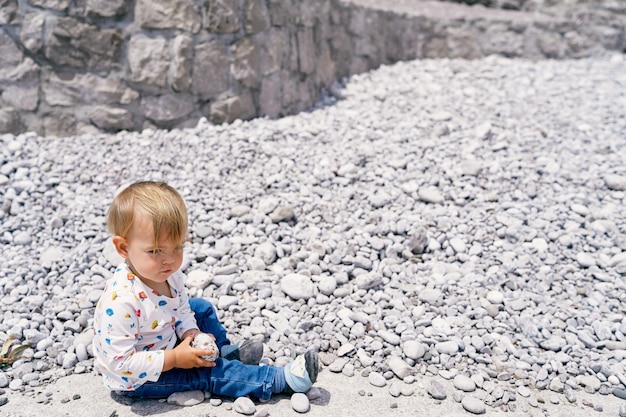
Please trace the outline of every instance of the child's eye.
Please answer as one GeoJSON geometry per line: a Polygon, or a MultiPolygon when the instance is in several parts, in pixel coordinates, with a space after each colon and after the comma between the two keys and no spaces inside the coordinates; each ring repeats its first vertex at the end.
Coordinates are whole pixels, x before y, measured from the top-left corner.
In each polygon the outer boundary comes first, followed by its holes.
{"type": "Polygon", "coordinates": [[[182,244],[177,246],[174,248],[177,250],[183,250],[185,246],[186,245],[182,244]]]}
{"type": "Polygon", "coordinates": [[[148,251],[149,253],[154,255],[159,254],[161,253],[161,249],[153,249],[148,251]]]}

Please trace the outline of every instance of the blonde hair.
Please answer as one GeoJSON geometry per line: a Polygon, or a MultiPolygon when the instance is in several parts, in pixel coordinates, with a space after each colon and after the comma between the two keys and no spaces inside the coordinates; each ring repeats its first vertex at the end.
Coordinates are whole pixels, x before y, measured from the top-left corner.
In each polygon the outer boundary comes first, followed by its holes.
{"type": "Polygon", "coordinates": [[[163,182],[142,181],[132,184],[116,195],[107,213],[107,225],[110,232],[114,235],[126,238],[132,226],[137,214],[143,214],[152,220],[156,245],[162,233],[167,232],[169,241],[179,244],[183,242],[187,233],[188,219],[186,207],[183,199],[175,189],[163,182]]]}

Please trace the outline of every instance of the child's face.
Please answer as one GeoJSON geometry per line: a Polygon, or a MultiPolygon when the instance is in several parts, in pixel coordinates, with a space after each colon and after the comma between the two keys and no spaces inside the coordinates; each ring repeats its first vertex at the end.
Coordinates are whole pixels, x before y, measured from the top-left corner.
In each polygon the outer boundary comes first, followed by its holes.
{"type": "Polygon", "coordinates": [[[113,239],[120,255],[127,260],[131,268],[146,284],[155,283],[164,283],[168,277],[181,267],[183,259],[183,242],[171,242],[166,229],[155,246],[153,224],[147,216],[139,216],[135,220],[128,235],[125,239],[118,236],[113,239]]]}

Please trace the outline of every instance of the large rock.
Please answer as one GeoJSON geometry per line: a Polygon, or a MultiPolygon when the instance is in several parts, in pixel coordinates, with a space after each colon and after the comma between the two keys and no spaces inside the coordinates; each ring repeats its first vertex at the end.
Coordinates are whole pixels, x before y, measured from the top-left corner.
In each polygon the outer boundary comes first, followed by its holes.
{"type": "Polygon", "coordinates": [[[264,76],[276,73],[280,71],[288,37],[285,32],[277,29],[272,29],[267,32],[265,40],[263,44],[263,51],[261,55],[261,62],[262,72],[264,76]]]}
{"type": "Polygon", "coordinates": [[[24,61],[12,68],[0,73],[0,87],[2,99],[8,104],[18,110],[34,111],[37,107],[39,102],[39,91],[40,83],[39,78],[40,72],[39,68],[30,58],[26,58],[24,61]]]}
{"type": "Polygon", "coordinates": [[[207,21],[206,25],[209,31],[215,33],[230,33],[237,32],[240,28],[241,23],[238,14],[238,2],[235,0],[212,0],[206,2],[207,4],[206,17],[207,15],[207,21]]]}
{"type": "Polygon", "coordinates": [[[316,53],[314,37],[312,28],[303,28],[297,32],[298,64],[300,72],[307,74],[311,74],[315,70],[316,62],[316,53]]]}
{"type": "Polygon", "coordinates": [[[208,114],[209,118],[213,124],[230,123],[237,119],[244,120],[249,120],[256,116],[256,111],[252,97],[248,91],[244,91],[241,95],[218,100],[210,104],[208,114]]]}
{"type": "Polygon", "coordinates": [[[259,115],[268,116],[271,118],[275,118],[279,116],[281,112],[281,85],[279,76],[275,76],[271,77],[266,77],[262,79],[259,100],[259,115]]]}
{"type": "Polygon", "coordinates": [[[270,21],[273,26],[281,26],[285,25],[288,21],[289,17],[289,9],[290,3],[283,0],[268,0],[268,10],[270,21]]]}
{"type": "Polygon", "coordinates": [[[178,36],[172,40],[171,44],[172,56],[170,70],[171,83],[172,87],[175,91],[186,91],[190,86],[191,82],[190,78],[192,61],[190,56],[191,54],[192,39],[189,35],[184,34],[178,36]]]}
{"type": "Polygon", "coordinates": [[[33,12],[25,15],[23,21],[20,33],[20,40],[25,47],[32,52],[37,53],[43,48],[43,31],[45,19],[45,14],[33,12]]]}
{"type": "Polygon", "coordinates": [[[135,20],[138,25],[143,28],[154,29],[179,29],[194,33],[198,32],[201,26],[200,10],[196,6],[193,0],[137,0],[135,7],[135,20]]]}
{"type": "Polygon", "coordinates": [[[309,277],[298,273],[292,273],[283,277],[281,281],[281,290],[290,297],[296,300],[302,299],[307,300],[314,296],[314,287],[313,283],[309,277]]]}
{"type": "Polygon", "coordinates": [[[524,37],[521,33],[510,30],[510,25],[503,23],[495,23],[489,25],[485,30],[481,41],[482,47],[482,53],[486,55],[494,54],[498,54],[509,57],[519,57],[523,55],[524,51],[524,37]]]}
{"type": "Polygon", "coordinates": [[[66,106],[71,106],[82,103],[117,104],[127,104],[138,98],[138,93],[132,89],[128,88],[118,75],[111,75],[107,77],[100,77],[94,74],[89,73],[85,74],[73,74],[70,78],[67,74],[62,77],[53,72],[49,77],[48,83],[43,85],[43,91],[46,102],[51,105],[66,106]]]}
{"type": "Polygon", "coordinates": [[[168,51],[168,43],[166,39],[161,37],[154,38],[150,38],[144,35],[136,35],[131,38],[128,47],[128,60],[130,72],[130,80],[138,83],[142,83],[164,87],[166,84],[170,58],[168,51]]]}
{"type": "Polygon", "coordinates": [[[191,99],[185,96],[167,94],[160,96],[142,98],[140,107],[146,118],[155,123],[160,127],[169,127],[194,111],[194,105],[191,99]]]}
{"type": "Polygon", "coordinates": [[[270,22],[268,10],[264,0],[250,0],[247,5],[245,11],[246,20],[245,25],[245,31],[252,34],[261,32],[269,28],[270,22]]]}
{"type": "Polygon", "coordinates": [[[79,20],[72,17],[61,17],[56,20],[49,18],[52,28],[45,42],[45,57],[56,65],[66,65],[75,67],[99,70],[107,70],[117,67],[121,51],[123,36],[121,29],[104,29],[96,26],[83,23],[79,20]]]}
{"type": "Polygon", "coordinates": [[[112,130],[116,131],[123,130],[130,130],[133,126],[133,118],[131,113],[126,109],[103,106],[97,106],[89,112],[89,118],[98,128],[105,130],[112,130]]]}
{"type": "Polygon", "coordinates": [[[20,120],[19,115],[14,109],[10,108],[4,108],[0,110],[0,133],[9,133],[19,131],[20,125],[20,120]]]}
{"type": "MultiPolygon", "coordinates": [[[[24,58],[22,53],[11,37],[7,35],[4,31],[0,31],[0,68],[10,68],[20,63],[24,58]]],[[[5,71],[0,71],[0,77],[2,77],[1,73],[5,71]]]]}
{"type": "Polygon", "coordinates": [[[45,136],[69,136],[75,134],[76,130],[77,122],[76,118],[71,114],[65,112],[55,111],[46,115],[43,120],[43,128],[45,136]]]}
{"type": "Polygon", "coordinates": [[[0,0],[0,24],[10,24],[14,22],[17,13],[18,7],[17,0],[0,0]]]}
{"type": "Polygon", "coordinates": [[[230,66],[225,47],[217,42],[211,41],[196,45],[194,52],[194,61],[192,73],[192,84],[191,89],[193,93],[203,98],[212,97],[227,91],[229,86],[230,66]]]}
{"type": "Polygon", "coordinates": [[[256,88],[261,78],[260,63],[261,65],[261,56],[260,49],[251,38],[244,38],[235,45],[233,51],[233,55],[232,72],[233,76],[245,86],[249,88],[256,88]]]}
{"type": "Polygon", "coordinates": [[[37,7],[50,9],[61,12],[65,11],[69,8],[70,4],[70,0],[29,0],[28,2],[32,5],[37,7]]]}
{"type": "Polygon", "coordinates": [[[90,16],[111,17],[115,16],[122,15],[127,12],[125,0],[109,0],[105,1],[97,0],[86,0],[84,10],[84,14],[90,16]]]}

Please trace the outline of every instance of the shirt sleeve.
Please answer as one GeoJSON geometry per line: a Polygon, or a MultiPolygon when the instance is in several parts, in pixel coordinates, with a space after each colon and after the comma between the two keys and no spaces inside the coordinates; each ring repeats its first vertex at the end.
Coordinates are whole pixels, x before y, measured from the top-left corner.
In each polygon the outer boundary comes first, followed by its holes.
{"type": "Polygon", "coordinates": [[[174,280],[177,296],[179,300],[179,317],[175,324],[175,330],[179,339],[181,339],[184,333],[189,330],[198,328],[195,318],[194,313],[190,308],[188,295],[184,285],[186,277],[181,271],[177,272],[174,280]]]}
{"type": "Polygon", "coordinates": [[[126,381],[133,381],[134,385],[140,385],[147,381],[157,381],[163,369],[165,356],[163,350],[135,350],[139,339],[139,319],[133,301],[125,300],[121,297],[112,297],[104,302],[101,328],[102,332],[101,336],[103,340],[102,346],[101,359],[109,371],[126,381]]]}

